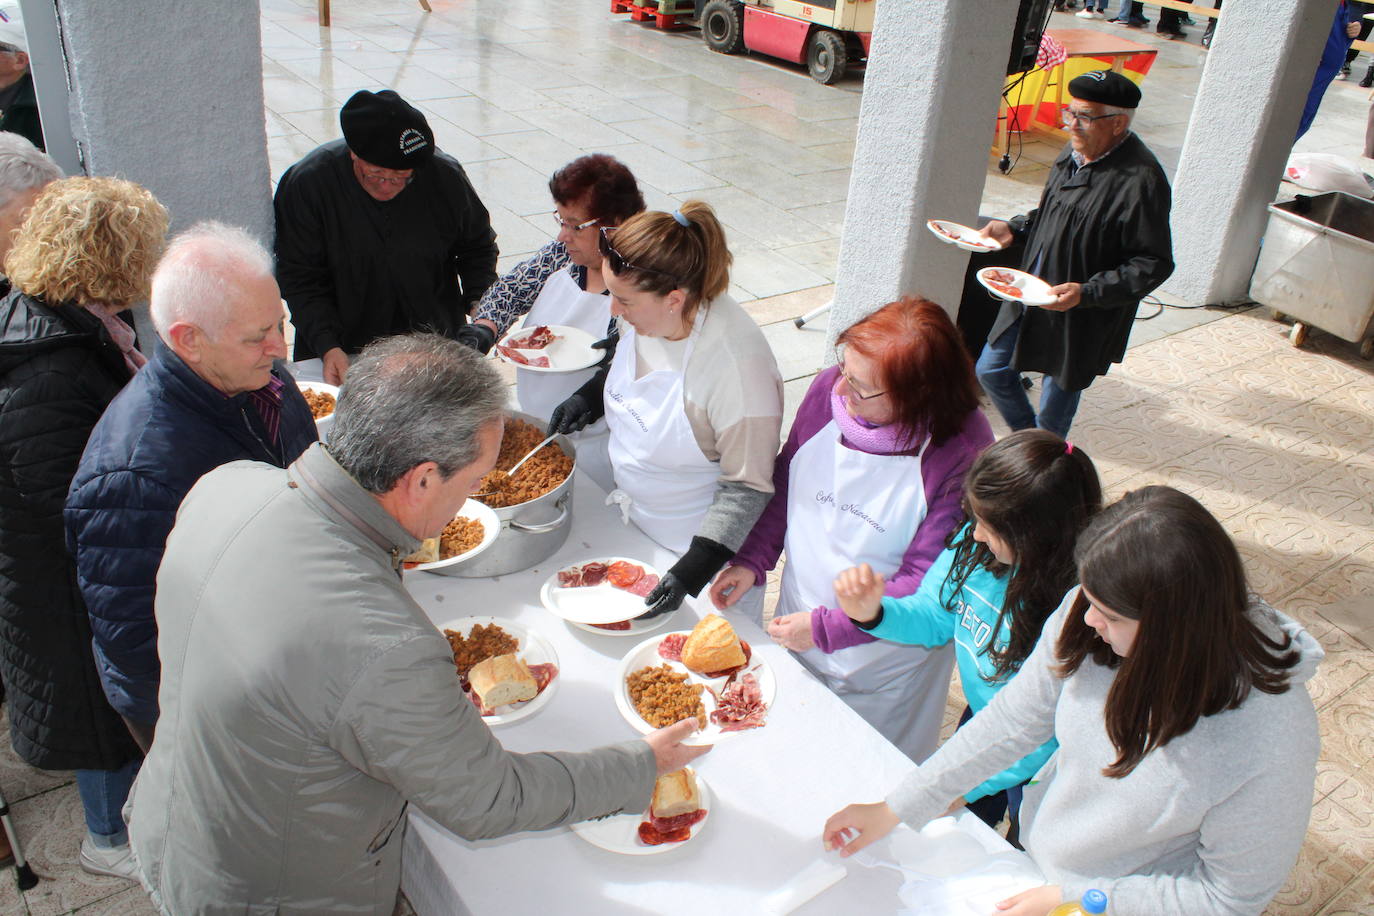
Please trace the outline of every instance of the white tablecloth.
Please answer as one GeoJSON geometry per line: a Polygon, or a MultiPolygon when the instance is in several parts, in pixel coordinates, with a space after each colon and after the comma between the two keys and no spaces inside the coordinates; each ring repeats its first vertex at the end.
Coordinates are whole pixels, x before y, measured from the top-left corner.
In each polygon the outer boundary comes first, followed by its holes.
{"type": "MultiPolygon", "coordinates": [[[[765,728],[729,736],[694,765],[714,795],[710,816],[694,840],[660,855],[622,856],[592,846],[565,828],[473,843],[459,839],[413,808],[405,849],[403,888],[421,916],[452,914],[749,914],[759,912],[759,901],[822,856],[820,832],[827,817],[849,802],[877,801],[914,765],[751,623],[736,614],[731,623],[777,675],[777,693],[765,728]]],[[[537,598],[540,585],[557,568],[597,556],[629,555],[666,571],[673,557],[604,505],[600,488],[579,473],[573,488],[574,527],[565,546],[549,560],[523,572],[489,579],[408,575],[409,588],[437,625],[470,614],[508,617],[534,629],[555,645],[561,662],[560,683],[549,704],[529,718],[494,730],[504,746],[514,751],[581,750],[636,737],[638,733],[620,716],[613,698],[621,658],[644,637],[599,636],[576,628],[545,610],[537,598]]],[[[896,912],[901,875],[889,869],[871,869],[850,863],[849,875],[796,913],[896,912]]],[[[688,629],[712,608],[704,596],[687,602],[657,634],[688,629]]],[[[991,853],[1011,848],[969,814],[959,824],[991,853]]]]}

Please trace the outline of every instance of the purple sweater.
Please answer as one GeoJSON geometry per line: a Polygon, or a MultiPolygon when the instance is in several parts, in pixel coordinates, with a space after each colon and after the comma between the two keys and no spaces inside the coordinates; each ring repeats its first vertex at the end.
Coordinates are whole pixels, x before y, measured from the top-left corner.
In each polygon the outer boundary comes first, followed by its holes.
{"type": "MultiPolygon", "coordinates": [[[[760,587],[765,583],[766,573],[775,566],[784,548],[791,460],[801,445],[819,433],[834,419],[844,435],[850,429],[870,443],[864,450],[872,454],[915,454],[915,450],[899,450],[896,427],[882,427],[872,431],[859,426],[831,396],[840,369],[833,367],[818,374],[802,402],[787,439],[776,460],[773,478],[775,493],[731,563],[752,570],[760,587]]],[[[921,473],[928,510],[896,573],[889,580],[884,593],[891,597],[903,597],[915,593],[926,571],[944,548],[946,539],[962,520],[961,495],[963,479],[974,458],[993,441],[991,427],[980,409],[972,411],[957,434],[938,444],[931,444],[922,455],[921,473]]],[[[822,606],[813,610],[811,620],[814,643],[824,653],[876,640],[854,625],[843,611],[822,606]]],[[[851,435],[841,436],[846,447],[860,448],[851,435]]]]}

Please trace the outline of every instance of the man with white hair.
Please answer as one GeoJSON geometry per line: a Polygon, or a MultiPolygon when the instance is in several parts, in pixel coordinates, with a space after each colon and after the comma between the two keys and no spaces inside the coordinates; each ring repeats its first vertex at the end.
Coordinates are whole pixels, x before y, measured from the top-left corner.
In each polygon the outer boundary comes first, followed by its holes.
{"type": "Polygon", "coordinates": [[[227,462],[249,458],[285,468],[318,438],[312,414],[288,373],[274,365],[286,352],[282,334],[283,309],[268,252],[244,231],[215,223],[201,223],[173,240],[153,275],[150,310],[160,341],[150,361],[112,402],[91,435],[69,493],[65,514],[69,544],[77,563],[78,582],[91,617],[96,662],[105,693],[145,752],[151,743],[158,712],[159,665],[154,614],[155,577],[182,498],[202,475],[227,462]]]}
{"type": "MultiPolygon", "coordinates": [[[[3,271],[3,261],[12,246],[14,232],[18,229],[36,198],[49,183],[63,177],[62,171],[52,159],[19,134],[0,132],[0,271],[3,271]]],[[[10,285],[7,277],[0,276],[0,298],[9,293],[10,285]]]]}

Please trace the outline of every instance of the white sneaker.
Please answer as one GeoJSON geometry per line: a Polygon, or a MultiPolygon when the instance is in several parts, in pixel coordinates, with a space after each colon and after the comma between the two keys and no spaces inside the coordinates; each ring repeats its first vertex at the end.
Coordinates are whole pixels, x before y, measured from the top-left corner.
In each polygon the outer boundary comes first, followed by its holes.
{"type": "Polygon", "coordinates": [[[1089,20],[1096,18],[1092,10],[1084,9],[1075,14],[1077,18],[1089,20]]]}
{"type": "Polygon", "coordinates": [[[96,875],[102,875],[123,878],[137,882],[139,878],[138,867],[128,844],[108,848],[96,847],[87,836],[82,842],[80,849],[80,865],[85,872],[96,875]]]}

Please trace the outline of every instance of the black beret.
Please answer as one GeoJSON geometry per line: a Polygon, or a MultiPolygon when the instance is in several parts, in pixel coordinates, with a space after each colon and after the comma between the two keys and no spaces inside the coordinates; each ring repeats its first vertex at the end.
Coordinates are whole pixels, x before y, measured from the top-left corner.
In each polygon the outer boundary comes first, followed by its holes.
{"type": "Polygon", "coordinates": [[[1138,86],[1128,78],[1116,72],[1108,70],[1098,70],[1084,73],[1070,81],[1068,85],[1069,94],[1075,99],[1133,110],[1138,107],[1141,97],[1141,92],[1138,86]]]}
{"type": "Polygon", "coordinates": [[[400,170],[417,168],[427,163],[432,157],[434,149],[434,136],[423,114],[390,89],[374,93],[364,90],[354,94],[341,110],[340,121],[345,141],[350,150],[361,159],[377,167],[400,170]]]}

